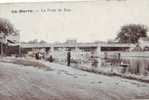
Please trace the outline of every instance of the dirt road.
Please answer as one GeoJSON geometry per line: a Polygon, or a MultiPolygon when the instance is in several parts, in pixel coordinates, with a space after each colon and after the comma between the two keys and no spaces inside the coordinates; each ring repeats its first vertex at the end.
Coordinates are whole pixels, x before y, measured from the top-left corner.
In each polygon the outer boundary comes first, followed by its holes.
{"type": "Polygon", "coordinates": [[[50,70],[46,69],[46,70],[35,68],[30,66],[26,66],[8,63],[4,63],[0,62],[0,100],[132,100],[135,98],[140,98],[144,99],[149,98],[149,84],[120,78],[118,77],[110,77],[102,75],[98,75],[93,73],[86,72],[68,67],[63,65],[46,63],[49,66],[50,70]]]}

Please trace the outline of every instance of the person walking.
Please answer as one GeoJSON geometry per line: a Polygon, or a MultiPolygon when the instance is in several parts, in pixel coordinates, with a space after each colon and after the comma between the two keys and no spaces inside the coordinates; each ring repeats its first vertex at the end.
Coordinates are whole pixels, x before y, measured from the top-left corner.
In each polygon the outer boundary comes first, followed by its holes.
{"type": "Polygon", "coordinates": [[[71,54],[70,49],[68,49],[67,56],[67,66],[70,66],[71,60],[71,54]]]}

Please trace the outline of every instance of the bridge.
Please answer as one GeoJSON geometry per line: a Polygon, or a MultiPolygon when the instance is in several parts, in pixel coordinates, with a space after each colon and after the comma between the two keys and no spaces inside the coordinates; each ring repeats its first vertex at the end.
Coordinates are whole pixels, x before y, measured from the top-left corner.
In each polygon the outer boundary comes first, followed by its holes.
{"type": "Polygon", "coordinates": [[[126,49],[130,49],[129,48],[134,46],[134,44],[129,44],[113,43],[99,42],[97,43],[93,42],[89,42],[87,43],[32,43],[28,44],[30,43],[25,43],[21,44],[21,46],[22,50],[27,51],[25,52],[35,49],[46,49],[46,51],[51,50],[56,50],[61,48],[64,49],[69,49],[73,50],[76,49],[80,49],[85,51],[89,51],[98,50],[99,52],[102,51],[109,51],[116,50],[114,51],[118,50],[122,51],[126,49]]]}

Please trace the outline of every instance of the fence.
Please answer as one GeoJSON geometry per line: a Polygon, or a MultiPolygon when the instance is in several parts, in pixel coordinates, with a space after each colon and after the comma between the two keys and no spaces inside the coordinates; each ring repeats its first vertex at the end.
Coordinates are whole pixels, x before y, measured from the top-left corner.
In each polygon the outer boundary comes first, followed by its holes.
{"type": "MultiPolygon", "coordinates": [[[[71,62],[73,63],[77,63],[81,64],[82,63],[89,62],[90,56],[91,58],[91,53],[90,52],[80,51],[71,51],[71,62]]],[[[52,55],[55,60],[56,61],[62,63],[66,63],[67,59],[67,51],[54,51],[52,54],[52,55]]]]}
{"type": "Polygon", "coordinates": [[[117,63],[122,64],[123,62],[123,65],[128,65],[126,71],[129,72],[137,74],[147,74],[149,71],[149,53],[148,51],[136,52],[132,51],[134,52],[108,52],[100,54],[104,57],[105,57],[106,55],[107,59],[112,59],[111,62],[112,63],[117,60],[119,60],[119,62],[117,63]],[[119,55],[120,57],[117,56],[119,55]]]}

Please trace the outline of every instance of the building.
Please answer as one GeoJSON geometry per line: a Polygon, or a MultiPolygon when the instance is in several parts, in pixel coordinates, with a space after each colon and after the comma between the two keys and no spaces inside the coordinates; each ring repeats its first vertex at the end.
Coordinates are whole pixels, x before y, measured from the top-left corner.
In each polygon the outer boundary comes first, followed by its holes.
{"type": "Polygon", "coordinates": [[[19,40],[20,42],[20,34],[13,34],[8,36],[4,38],[4,34],[3,32],[0,36],[0,47],[1,47],[0,51],[1,55],[5,56],[18,55],[19,55],[20,51],[19,49],[20,47],[19,40]]]}

